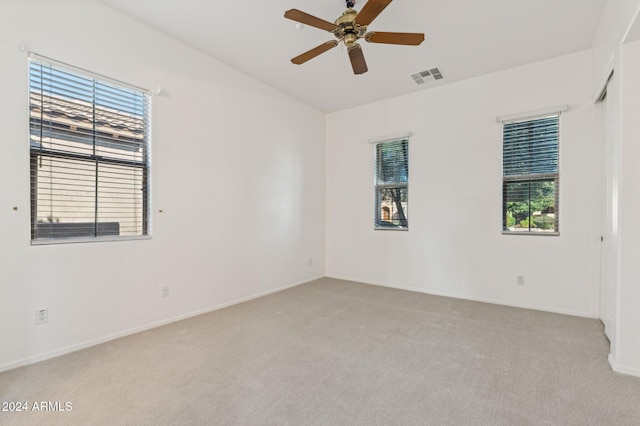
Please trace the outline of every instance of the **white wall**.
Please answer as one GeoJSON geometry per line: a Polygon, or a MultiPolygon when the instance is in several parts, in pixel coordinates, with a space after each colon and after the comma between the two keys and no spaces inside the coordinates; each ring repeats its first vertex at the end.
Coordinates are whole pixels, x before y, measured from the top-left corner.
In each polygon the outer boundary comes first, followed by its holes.
{"type": "Polygon", "coordinates": [[[0,3],[0,118],[2,125],[0,171],[0,371],[133,331],[322,276],[324,271],[324,171],[325,115],[277,92],[93,0],[24,1],[12,0],[0,3]],[[153,239],[141,241],[43,246],[30,246],[27,78],[27,55],[18,50],[23,41],[36,53],[146,88],[162,87],[165,93],[153,98],[152,187],[153,239]],[[45,307],[49,309],[49,324],[35,326],[35,311],[45,307]],[[160,287],[170,285],[170,298],[160,298],[160,287]]]}
{"type": "Polygon", "coordinates": [[[600,23],[592,44],[593,60],[591,65],[592,73],[592,79],[591,90],[592,98],[595,100],[603,88],[606,81],[612,70],[614,63],[614,57],[618,49],[637,17],[640,10],[640,0],[607,0],[600,23]]]}
{"type": "Polygon", "coordinates": [[[377,284],[592,317],[597,317],[599,308],[598,255],[600,212],[599,202],[600,151],[595,112],[590,96],[590,51],[513,69],[331,114],[327,118],[327,275],[377,284]],[[501,186],[502,126],[496,123],[497,116],[537,110],[568,103],[570,110],[561,116],[560,145],[560,237],[501,235],[501,186]],[[373,147],[367,143],[367,139],[405,131],[414,132],[410,141],[409,232],[373,231],[373,147]],[[525,286],[516,286],[516,275],[525,275],[525,286]]]}

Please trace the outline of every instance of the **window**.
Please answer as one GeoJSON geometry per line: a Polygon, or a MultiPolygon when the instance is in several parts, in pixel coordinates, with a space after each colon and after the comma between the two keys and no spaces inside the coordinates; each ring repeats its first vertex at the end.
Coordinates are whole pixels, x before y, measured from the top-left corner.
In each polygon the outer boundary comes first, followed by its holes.
{"type": "Polygon", "coordinates": [[[375,229],[385,229],[408,230],[408,138],[378,143],[375,146],[375,229]]]}
{"type": "Polygon", "coordinates": [[[502,220],[504,233],[555,234],[559,232],[558,198],[559,188],[559,175],[558,171],[559,155],[559,115],[555,114],[547,117],[503,123],[503,209],[502,220]]]}
{"type": "Polygon", "coordinates": [[[31,183],[31,243],[39,243],[139,237],[149,235],[149,118],[150,104],[147,92],[32,55],[29,60],[30,159],[31,183]]]}

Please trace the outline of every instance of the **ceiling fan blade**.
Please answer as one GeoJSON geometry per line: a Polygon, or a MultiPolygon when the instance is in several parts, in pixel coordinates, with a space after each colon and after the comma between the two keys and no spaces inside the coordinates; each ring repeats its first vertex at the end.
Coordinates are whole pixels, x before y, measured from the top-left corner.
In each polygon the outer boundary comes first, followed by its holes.
{"type": "Polygon", "coordinates": [[[331,49],[338,45],[338,41],[333,40],[322,44],[296,57],[291,60],[291,62],[298,65],[302,64],[331,49]]]}
{"type": "Polygon", "coordinates": [[[356,75],[366,73],[368,70],[366,62],[360,45],[356,44],[349,48],[348,51],[354,74],[356,75]]]}
{"type": "Polygon", "coordinates": [[[291,20],[317,28],[325,30],[331,32],[338,30],[338,27],[334,24],[311,15],[296,9],[292,9],[285,12],[284,17],[291,20]]]}
{"type": "Polygon", "coordinates": [[[376,43],[392,44],[416,46],[422,43],[426,37],[421,33],[409,33],[387,32],[370,32],[365,35],[365,39],[367,42],[376,43]]]}
{"type": "Polygon", "coordinates": [[[390,4],[392,0],[368,0],[360,12],[356,16],[355,20],[359,25],[363,26],[367,26],[390,4]]]}

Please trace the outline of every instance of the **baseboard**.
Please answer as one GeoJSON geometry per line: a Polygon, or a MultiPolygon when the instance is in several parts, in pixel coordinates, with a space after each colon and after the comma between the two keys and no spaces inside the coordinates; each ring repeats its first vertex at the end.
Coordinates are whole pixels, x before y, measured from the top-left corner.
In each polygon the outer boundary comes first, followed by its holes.
{"type": "Polygon", "coordinates": [[[622,374],[638,377],[640,377],[640,369],[638,368],[628,367],[618,364],[615,360],[613,356],[609,353],[608,361],[612,369],[616,372],[622,374]]]}
{"type": "Polygon", "coordinates": [[[17,368],[54,358],[114,340],[186,319],[218,310],[262,297],[304,284],[323,277],[321,276],[311,279],[280,287],[255,294],[228,302],[185,314],[180,315],[129,329],[94,339],[89,340],[19,360],[0,365],[0,373],[17,368]]]}
{"type": "Polygon", "coordinates": [[[432,295],[479,302],[495,304],[526,309],[535,310],[566,315],[574,316],[593,319],[599,319],[598,315],[591,313],[580,312],[580,311],[565,310],[534,305],[515,303],[497,299],[483,298],[445,292],[426,290],[421,288],[398,286],[363,281],[355,279],[345,278],[340,277],[328,276],[330,278],[356,282],[371,285],[409,291],[432,295]]]}

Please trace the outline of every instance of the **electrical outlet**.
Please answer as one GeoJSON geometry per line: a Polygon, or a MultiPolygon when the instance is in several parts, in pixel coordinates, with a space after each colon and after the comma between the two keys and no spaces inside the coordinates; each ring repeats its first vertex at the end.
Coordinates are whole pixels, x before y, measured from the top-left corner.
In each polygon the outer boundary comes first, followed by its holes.
{"type": "Polygon", "coordinates": [[[518,275],[517,278],[517,285],[524,285],[525,283],[525,277],[522,275],[518,275]]]}
{"type": "Polygon", "coordinates": [[[162,293],[162,297],[169,297],[170,293],[170,291],[169,286],[163,286],[161,290],[162,293]]]}
{"type": "Polygon", "coordinates": [[[36,311],[36,325],[38,325],[43,324],[48,322],[48,308],[44,308],[36,311]]]}

